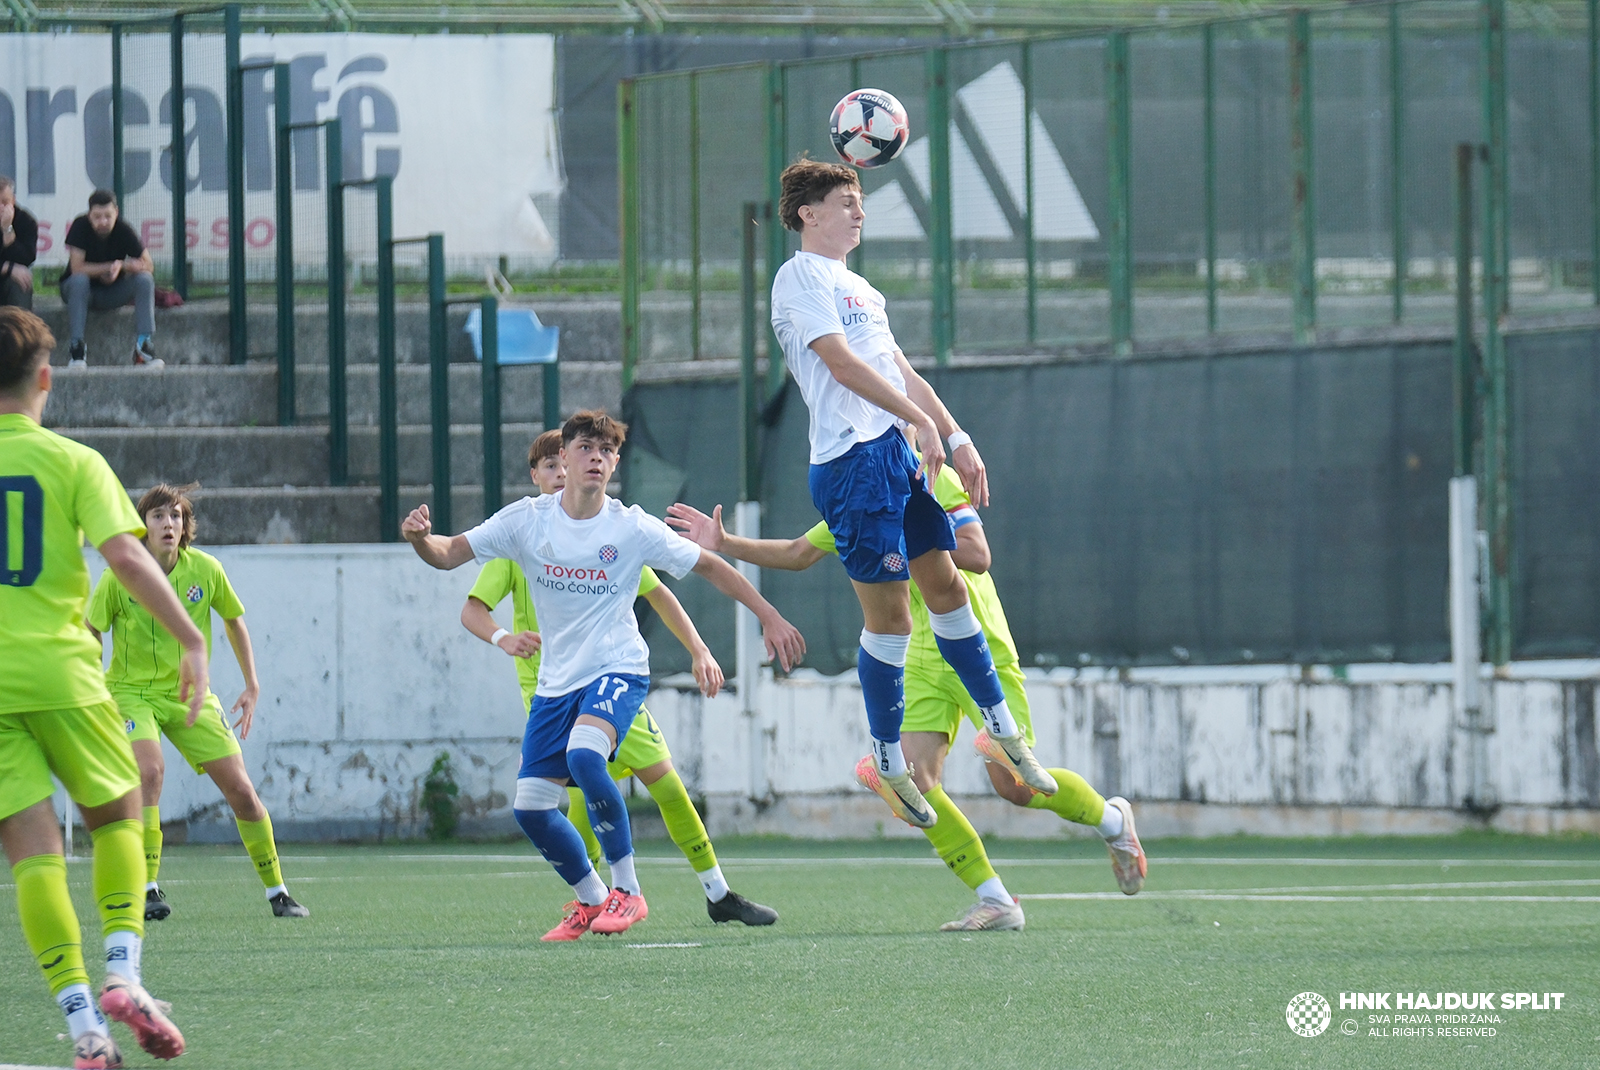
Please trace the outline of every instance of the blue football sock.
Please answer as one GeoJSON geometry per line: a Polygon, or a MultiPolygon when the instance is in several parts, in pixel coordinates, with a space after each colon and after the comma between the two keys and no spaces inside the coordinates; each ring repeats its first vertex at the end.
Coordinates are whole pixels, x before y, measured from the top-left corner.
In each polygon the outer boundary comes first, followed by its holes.
{"type": "Polygon", "coordinates": [[[998,675],[995,670],[991,652],[983,634],[980,630],[978,633],[961,639],[948,639],[936,636],[937,645],[945,661],[952,667],[975,702],[981,707],[994,706],[1005,700],[998,675]]]}
{"type": "Polygon", "coordinates": [[[567,763],[573,779],[582,790],[587,801],[590,823],[608,862],[615,862],[633,853],[630,824],[623,797],[608,772],[606,758],[593,749],[580,748],[567,751],[567,763]]]}
{"type": "Polygon", "coordinates": [[[870,733],[873,739],[888,742],[898,742],[904,715],[904,667],[884,663],[862,647],[858,652],[858,677],[861,684],[870,733]]]}
{"type": "Polygon", "coordinates": [[[136,345],[142,347],[152,336],[148,334],[139,334],[136,339],[136,345]]]}
{"type": "Polygon", "coordinates": [[[514,817],[529,839],[567,884],[575,886],[592,870],[582,838],[568,819],[555,808],[534,810],[514,809],[514,817]]]}

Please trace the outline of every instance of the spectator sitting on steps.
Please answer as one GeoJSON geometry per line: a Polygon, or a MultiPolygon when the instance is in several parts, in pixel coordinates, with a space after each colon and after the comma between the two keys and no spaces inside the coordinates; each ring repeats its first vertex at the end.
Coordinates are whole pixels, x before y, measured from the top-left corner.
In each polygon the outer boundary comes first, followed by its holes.
{"type": "Polygon", "coordinates": [[[87,213],[74,219],[64,239],[70,256],[68,270],[61,276],[61,291],[69,310],[70,342],[70,367],[86,366],[85,332],[88,310],[111,310],[132,302],[135,306],[137,336],[131,360],[136,367],[161,368],[164,362],[156,357],[151,337],[154,332],[154,292],[153,263],[139,238],[127,223],[120,220],[115,195],[99,188],[89,196],[87,213]]]}
{"type": "Polygon", "coordinates": [[[0,173],[0,306],[13,306],[32,310],[33,282],[31,267],[37,255],[37,223],[33,215],[15,205],[15,180],[0,173]]]}

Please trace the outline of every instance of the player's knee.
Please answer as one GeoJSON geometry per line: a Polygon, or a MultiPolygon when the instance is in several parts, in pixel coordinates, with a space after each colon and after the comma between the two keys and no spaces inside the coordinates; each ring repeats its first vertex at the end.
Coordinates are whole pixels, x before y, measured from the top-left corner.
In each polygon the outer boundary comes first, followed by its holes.
{"type": "Polygon", "coordinates": [[[590,724],[580,724],[573,727],[569,735],[567,750],[569,766],[575,758],[585,764],[592,764],[592,759],[586,757],[591,754],[595,755],[603,766],[613,750],[613,743],[605,731],[597,726],[590,724]]]}
{"type": "Polygon", "coordinates": [[[542,778],[528,777],[518,779],[516,792],[513,803],[513,810],[522,811],[556,810],[567,797],[567,788],[542,778]]]}

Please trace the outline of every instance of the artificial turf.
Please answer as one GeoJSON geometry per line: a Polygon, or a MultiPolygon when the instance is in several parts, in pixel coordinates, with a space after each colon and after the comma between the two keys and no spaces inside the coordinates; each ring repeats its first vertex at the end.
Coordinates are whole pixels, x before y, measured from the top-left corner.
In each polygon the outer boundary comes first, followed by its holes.
{"type": "MultiPolygon", "coordinates": [[[[151,927],[145,954],[146,987],[174,1004],[192,1069],[528,1067],[686,1068],[991,1067],[1003,1070],[1199,1067],[1600,1067],[1600,841],[1474,835],[1433,839],[1172,841],[1148,843],[1152,870],[1143,895],[1118,895],[1102,850],[1086,840],[990,843],[991,857],[1028,912],[1025,933],[938,933],[970,895],[919,842],[722,841],[716,845],[733,888],[782,912],[770,930],[711,925],[693,874],[668,843],[640,845],[649,919],[626,934],[550,946],[537,937],[557,921],[568,891],[526,844],[286,848],[283,865],[293,893],[313,910],[306,921],[273,919],[241,849],[169,848],[161,875],[175,913],[151,927]],[[1448,1023],[1495,1035],[1438,1036],[1438,1021],[1402,1023],[1435,1035],[1396,1035],[1400,1023],[1368,1020],[1388,1012],[1339,1010],[1339,992],[1565,992],[1560,1010],[1496,1010],[1499,1022],[1448,1023]],[[1284,1018],[1290,998],[1310,990],[1333,1003],[1332,1027],[1313,1039],[1295,1035],[1284,1018]]],[[[0,897],[0,1064],[71,1065],[60,1018],[23,943],[9,886],[0,897]]],[[[98,949],[87,862],[70,866],[76,904],[98,949]]],[[[115,1026],[129,1066],[156,1066],[115,1026]]]]}

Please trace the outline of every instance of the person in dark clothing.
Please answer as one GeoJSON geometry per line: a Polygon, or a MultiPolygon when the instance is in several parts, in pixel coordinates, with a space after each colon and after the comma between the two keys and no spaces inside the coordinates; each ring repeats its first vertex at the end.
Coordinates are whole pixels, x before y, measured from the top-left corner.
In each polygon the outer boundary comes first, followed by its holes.
{"type": "Polygon", "coordinates": [[[14,180],[0,173],[0,306],[13,306],[32,310],[33,280],[31,267],[37,256],[38,226],[34,216],[16,205],[14,180]]]}
{"type": "Polygon", "coordinates": [[[138,236],[126,222],[120,220],[115,195],[100,188],[90,195],[87,214],[75,218],[64,239],[70,256],[68,270],[61,278],[61,291],[69,309],[71,367],[86,364],[85,330],[88,311],[115,309],[130,303],[135,304],[137,337],[131,360],[136,367],[161,368],[164,362],[156,356],[151,338],[154,332],[154,288],[153,263],[138,236]]]}

